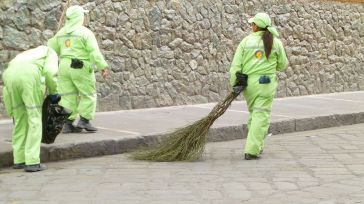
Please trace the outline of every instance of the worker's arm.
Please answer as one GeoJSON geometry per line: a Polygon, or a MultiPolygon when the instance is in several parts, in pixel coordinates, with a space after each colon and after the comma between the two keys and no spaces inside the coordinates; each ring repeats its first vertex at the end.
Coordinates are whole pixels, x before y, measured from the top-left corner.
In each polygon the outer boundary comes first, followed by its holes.
{"type": "Polygon", "coordinates": [[[244,46],[246,39],[245,39],[241,41],[236,50],[233,60],[231,64],[230,71],[230,85],[233,87],[236,83],[236,73],[238,72],[242,72],[243,70],[243,54],[244,46]]]}
{"type": "Polygon", "coordinates": [[[45,78],[46,85],[48,89],[49,94],[56,94],[58,93],[57,88],[57,84],[58,64],[58,57],[56,53],[53,49],[49,48],[48,49],[50,50],[48,50],[43,69],[43,73],[45,78]]]}
{"type": "Polygon", "coordinates": [[[287,68],[288,64],[288,60],[286,55],[285,50],[282,43],[279,39],[275,39],[277,43],[278,57],[277,65],[276,70],[279,71],[283,71],[287,68]]]}

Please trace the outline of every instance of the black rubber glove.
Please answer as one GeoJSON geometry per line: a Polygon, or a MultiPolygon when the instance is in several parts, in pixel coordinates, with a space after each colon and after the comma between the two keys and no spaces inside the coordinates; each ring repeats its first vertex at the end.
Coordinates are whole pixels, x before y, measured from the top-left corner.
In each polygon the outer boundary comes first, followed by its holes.
{"type": "Polygon", "coordinates": [[[244,74],[243,74],[240,72],[236,72],[236,83],[233,87],[233,89],[234,93],[238,94],[243,91],[248,84],[247,83],[248,79],[248,75],[244,74]]]}

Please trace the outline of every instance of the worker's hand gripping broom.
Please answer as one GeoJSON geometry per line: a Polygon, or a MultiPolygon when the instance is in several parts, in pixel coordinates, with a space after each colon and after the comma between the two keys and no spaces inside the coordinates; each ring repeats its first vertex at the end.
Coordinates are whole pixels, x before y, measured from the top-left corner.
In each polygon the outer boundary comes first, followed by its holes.
{"type": "Polygon", "coordinates": [[[233,87],[234,91],[227,96],[223,101],[219,102],[207,116],[197,121],[192,124],[182,128],[170,133],[157,145],[148,149],[143,149],[132,153],[132,158],[139,160],[162,161],[166,162],[173,161],[192,161],[196,160],[200,158],[204,150],[205,144],[207,140],[207,136],[209,129],[212,125],[216,119],[223,115],[233,101],[247,85],[247,75],[239,73],[236,74],[237,78],[237,84],[233,87]]]}

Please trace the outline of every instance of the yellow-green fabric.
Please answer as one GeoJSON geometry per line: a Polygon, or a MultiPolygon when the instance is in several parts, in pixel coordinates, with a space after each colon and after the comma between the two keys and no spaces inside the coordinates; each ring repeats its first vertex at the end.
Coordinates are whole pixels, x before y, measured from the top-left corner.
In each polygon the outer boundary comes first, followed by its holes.
{"type": "Polygon", "coordinates": [[[56,78],[58,66],[58,59],[56,53],[51,49],[42,45],[40,47],[23,52],[16,56],[9,64],[8,68],[4,71],[3,80],[5,85],[4,89],[6,90],[4,96],[5,105],[8,112],[14,118],[15,124],[12,135],[12,141],[14,162],[16,164],[25,162],[28,165],[40,163],[40,149],[42,133],[42,124],[41,111],[46,85],[52,95],[57,93],[57,87],[56,78]]]}
{"type": "Polygon", "coordinates": [[[94,118],[96,107],[96,92],[94,66],[96,70],[104,70],[108,65],[100,51],[97,41],[93,33],[86,27],[82,26],[84,19],[84,10],[78,6],[76,6],[68,9],[66,13],[67,19],[64,27],[52,38],[48,41],[48,45],[54,49],[60,57],[59,78],[58,77],[59,93],[63,96],[59,104],[73,111],[69,119],[74,120],[79,112],[82,117],[90,120],[94,118]],[[71,59],[78,59],[83,61],[84,65],[83,69],[75,69],[71,68],[71,59]]]}
{"type": "Polygon", "coordinates": [[[69,109],[73,111],[69,119],[74,121],[77,117],[78,113],[83,117],[89,120],[93,119],[95,114],[96,108],[96,81],[94,72],[91,66],[89,65],[81,69],[76,69],[70,68],[71,60],[66,58],[60,60],[59,83],[59,93],[61,94],[62,98],[60,102],[60,105],[69,109]]]}
{"type": "Polygon", "coordinates": [[[3,90],[3,98],[5,107],[7,114],[11,117],[13,117],[13,112],[12,108],[13,106],[11,102],[11,99],[6,87],[4,85],[3,90]]]}
{"type": "Polygon", "coordinates": [[[248,129],[249,130],[245,147],[245,152],[254,155],[258,155],[263,148],[264,144],[264,139],[267,134],[270,122],[270,114],[272,106],[273,99],[275,94],[278,83],[275,74],[266,75],[271,79],[271,83],[267,84],[259,84],[259,79],[260,75],[252,75],[248,76],[248,85],[244,91],[243,94],[247,104],[249,112],[248,129]]]}
{"type": "Polygon", "coordinates": [[[282,71],[287,67],[288,62],[282,42],[278,38],[274,38],[273,43],[272,50],[268,60],[267,60],[264,49],[264,45],[262,39],[263,31],[262,31],[252,33],[243,39],[238,46],[235,53],[230,69],[230,85],[234,86],[236,82],[236,72],[241,71],[245,74],[250,75],[255,75],[274,74],[278,71],[282,71]]]}
{"type": "Polygon", "coordinates": [[[52,38],[48,42],[48,46],[52,47],[57,53],[61,59],[66,58],[70,59],[75,58],[86,62],[92,65],[96,65],[96,70],[101,70],[105,69],[108,65],[100,51],[97,41],[93,33],[87,28],[83,26],[84,18],[84,12],[83,8],[79,6],[73,6],[68,8],[66,14],[66,22],[64,27],[52,38]]]}
{"type": "Polygon", "coordinates": [[[235,75],[238,71],[248,75],[248,85],[243,92],[249,111],[248,129],[249,130],[245,147],[245,153],[254,155],[258,155],[264,146],[264,139],[268,131],[270,120],[270,114],[273,100],[278,84],[276,72],[285,70],[288,64],[288,62],[282,43],[278,38],[274,38],[272,51],[268,60],[264,51],[264,45],[262,39],[261,40],[263,32],[259,31],[251,34],[242,40],[237,49],[232,62],[230,70],[230,82],[231,86],[234,86],[236,82],[236,77],[235,75]],[[268,76],[271,82],[267,84],[260,84],[258,79],[262,76],[268,76]]]}
{"type": "Polygon", "coordinates": [[[82,27],[84,20],[84,13],[89,12],[85,10],[84,11],[83,7],[76,5],[68,8],[66,12],[66,23],[64,27],[57,33],[61,35],[62,35],[70,33],[76,30],[80,27],[82,27]]]}
{"type": "Polygon", "coordinates": [[[248,23],[253,23],[258,26],[258,27],[263,29],[266,28],[273,36],[278,37],[279,37],[279,34],[276,28],[272,26],[272,23],[270,18],[268,14],[264,13],[257,13],[253,18],[249,19],[248,23]]]}

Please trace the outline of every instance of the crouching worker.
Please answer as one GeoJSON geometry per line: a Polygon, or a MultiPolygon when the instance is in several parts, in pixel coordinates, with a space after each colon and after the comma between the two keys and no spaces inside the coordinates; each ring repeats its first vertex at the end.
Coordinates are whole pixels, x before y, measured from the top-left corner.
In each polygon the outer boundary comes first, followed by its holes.
{"type": "Polygon", "coordinates": [[[45,46],[39,46],[39,47],[20,53],[9,63],[8,68],[3,72],[4,90],[4,100],[7,112],[10,116],[14,118],[14,127],[12,135],[12,142],[14,162],[13,169],[23,169],[27,172],[32,172],[41,171],[47,169],[46,165],[40,163],[40,150],[42,134],[42,117],[41,110],[46,88],[47,87],[52,100],[55,104],[59,99],[57,92],[57,84],[56,77],[58,70],[58,57],[54,50],[45,46]]]}
{"type": "Polygon", "coordinates": [[[94,65],[97,71],[101,71],[104,78],[108,75],[107,64],[99,49],[97,41],[94,35],[89,29],[84,26],[84,13],[89,12],[80,6],[72,6],[66,10],[66,19],[65,26],[52,38],[48,41],[48,45],[56,51],[60,58],[60,68],[58,81],[59,83],[59,91],[62,97],[60,105],[72,111],[72,113],[68,119],[63,129],[63,133],[68,133],[81,132],[83,129],[89,132],[93,132],[97,131],[97,128],[91,125],[89,121],[93,119],[95,115],[96,105],[96,83],[94,69],[94,65]],[[72,124],[77,117],[79,113],[80,119],[76,127],[72,124]]]}

